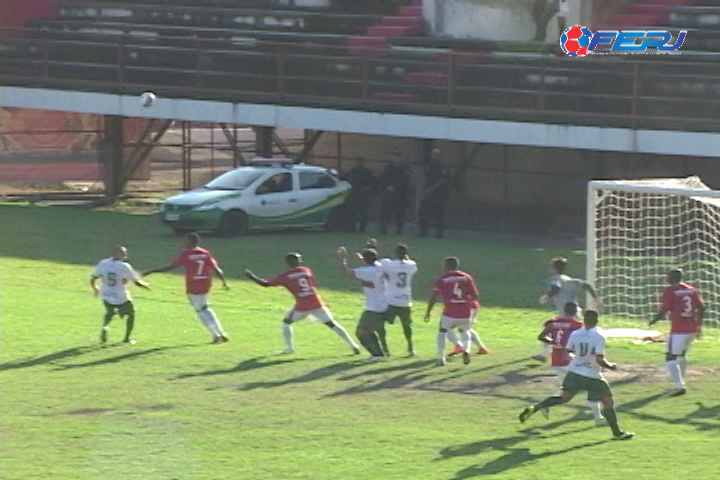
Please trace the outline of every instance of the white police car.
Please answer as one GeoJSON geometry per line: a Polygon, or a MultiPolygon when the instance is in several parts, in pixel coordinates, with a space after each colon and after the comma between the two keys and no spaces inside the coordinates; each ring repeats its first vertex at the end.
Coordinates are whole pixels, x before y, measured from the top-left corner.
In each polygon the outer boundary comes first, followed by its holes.
{"type": "Polygon", "coordinates": [[[203,187],[167,198],[161,205],[160,214],[163,223],[179,233],[189,231],[216,231],[226,236],[245,235],[249,230],[306,227],[322,227],[331,228],[351,189],[350,184],[338,178],[334,172],[325,168],[292,163],[290,159],[275,158],[271,159],[255,159],[246,166],[227,172],[211,181],[203,187]]]}

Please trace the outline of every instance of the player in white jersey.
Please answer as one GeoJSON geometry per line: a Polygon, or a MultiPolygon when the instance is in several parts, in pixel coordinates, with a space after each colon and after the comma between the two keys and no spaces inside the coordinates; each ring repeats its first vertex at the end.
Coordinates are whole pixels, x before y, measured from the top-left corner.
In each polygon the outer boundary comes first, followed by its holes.
{"type": "MultiPolygon", "coordinates": [[[[578,303],[578,296],[582,291],[587,291],[594,300],[596,310],[601,307],[601,302],[596,293],[593,287],[583,280],[571,277],[566,274],[568,260],[563,257],[556,257],[551,260],[550,268],[552,275],[549,279],[548,283],[550,288],[548,294],[544,295],[540,298],[540,304],[546,304],[551,302],[555,305],[556,315],[563,316],[564,308],[567,303],[578,303]]],[[[541,352],[534,357],[539,361],[546,362],[551,348],[547,344],[541,343],[541,352]]],[[[583,311],[579,309],[579,314],[583,311]]]]}
{"type": "Polygon", "coordinates": [[[535,405],[527,407],[519,415],[520,422],[523,423],[536,412],[540,411],[547,416],[550,407],[568,402],[580,391],[586,391],[590,394],[595,394],[599,396],[604,408],[602,412],[613,433],[613,438],[617,440],[627,440],[634,437],[633,433],[624,432],[619,427],[611,388],[602,374],[601,367],[616,371],[617,365],[609,362],[605,359],[606,339],[596,328],[598,324],[598,314],[594,311],[586,311],[583,328],[572,332],[565,348],[574,354],[563,382],[561,395],[550,397],[535,405]]]}
{"type": "MultiPolygon", "coordinates": [[[[386,295],[388,306],[386,321],[392,325],[396,317],[400,319],[404,335],[407,342],[407,352],[410,357],[415,356],[412,337],[412,281],[418,269],[416,262],[411,259],[408,254],[408,246],[399,242],[394,249],[394,258],[384,258],[380,260],[381,270],[387,280],[387,286],[386,295]]],[[[388,354],[384,325],[381,330],[381,342],[384,350],[388,354]]]]}
{"type": "Polygon", "coordinates": [[[388,306],[386,298],[386,280],[380,264],[377,258],[377,251],[369,248],[362,251],[361,255],[364,265],[353,269],[349,268],[347,262],[347,251],[345,247],[339,247],[336,251],[341,263],[341,269],[345,274],[361,281],[365,298],[365,309],[361,316],[356,329],[356,335],[361,344],[366,348],[371,355],[370,360],[374,361],[381,360],[386,356],[380,343],[379,328],[384,324],[388,306]]]}
{"type": "Polygon", "coordinates": [[[149,290],[149,284],[141,280],[130,264],[126,262],[127,256],[127,249],[123,246],[115,246],[112,251],[111,257],[101,260],[96,266],[90,280],[90,284],[95,296],[100,296],[103,300],[106,311],[100,336],[101,344],[106,342],[109,329],[109,324],[116,313],[126,318],[126,332],[122,342],[132,344],[136,342],[130,338],[134,327],[135,311],[127,286],[127,282],[133,282],[140,287],[149,290]],[[101,288],[97,287],[98,278],[102,281],[101,288]]]}

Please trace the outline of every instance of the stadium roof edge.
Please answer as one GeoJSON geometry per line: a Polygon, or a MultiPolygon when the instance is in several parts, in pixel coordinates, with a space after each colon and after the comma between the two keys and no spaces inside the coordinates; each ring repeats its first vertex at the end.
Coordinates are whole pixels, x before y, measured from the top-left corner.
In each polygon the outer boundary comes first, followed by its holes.
{"type": "Polygon", "coordinates": [[[148,108],[142,107],[136,96],[18,87],[0,86],[0,107],[40,109],[111,115],[205,122],[298,128],[360,134],[512,145],[562,148],[720,158],[719,133],[654,130],[634,130],[627,128],[616,128],[441,117],[292,106],[194,100],[175,98],[159,98],[155,106],[148,108]]]}

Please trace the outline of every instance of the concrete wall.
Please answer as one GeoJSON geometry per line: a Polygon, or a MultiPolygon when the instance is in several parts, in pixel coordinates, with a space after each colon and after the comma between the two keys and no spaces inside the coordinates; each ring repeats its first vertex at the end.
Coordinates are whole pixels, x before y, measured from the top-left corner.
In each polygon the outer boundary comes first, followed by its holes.
{"type": "MultiPolygon", "coordinates": [[[[720,160],[711,158],[607,152],[570,149],[483,144],[470,169],[456,184],[448,210],[451,225],[457,227],[559,235],[574,234],[581,235],[584,231],[586,182],[597,179],[625,179],[698,175],[711,187],[720,189],[720,160]]],[[[400,150],[411,165],[416,186],[422,183],[422,170],[417,156],[421,141],[387,137],[343,134],[340,140],[343,170],[352,167],[351,159],[358,156],[366,157],[370,168],[380,174],[390,151],[400,150]]],[[[316,144],[313,162],[337,168],[338,140],[336,134],[328,134],[316,144]]],[[[454,170],[475,144],[462,142],[438,141],[434,144],[441,149],[445,162],[454,170]]]]}

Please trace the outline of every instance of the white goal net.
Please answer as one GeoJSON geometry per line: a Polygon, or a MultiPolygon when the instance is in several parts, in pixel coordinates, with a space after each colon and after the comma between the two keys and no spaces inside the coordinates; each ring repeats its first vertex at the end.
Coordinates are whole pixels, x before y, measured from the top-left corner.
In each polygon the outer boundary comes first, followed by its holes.
{"type": "Polygon", "coordinates": [[[683,268],[684,280],[698,288],[706,303],[705,323],[709,326],[719,327],[720,283],[720,191],[711,190],[697,176],[683,179],[669,179],[594,181],[589,183],[587,213],[587,280],[595,286],[604,303],[604,313],[608,315],[640,318],[649,320],[657,309],[662,289],[666,286],[665,276],[671,268],[683,268]]]}

